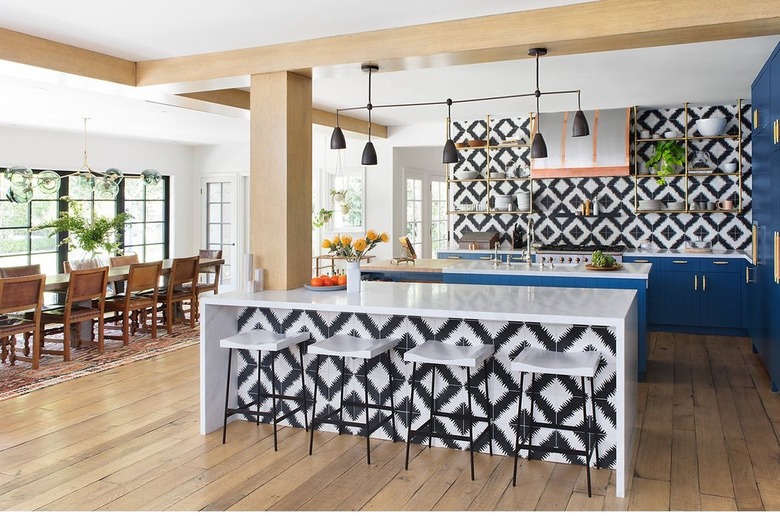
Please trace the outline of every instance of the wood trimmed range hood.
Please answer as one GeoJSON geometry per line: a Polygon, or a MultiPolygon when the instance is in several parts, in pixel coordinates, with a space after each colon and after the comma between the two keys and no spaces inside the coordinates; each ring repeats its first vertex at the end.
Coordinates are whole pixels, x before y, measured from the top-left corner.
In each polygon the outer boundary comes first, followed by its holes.
{"type": "MultiPolygon", "coordinates": [[[[629,132],[631,108],[618,108],[616,109],[598,109],[585,112],[590,128],[590,136],[575,138],[571,136],[571,126],[575,111],[555,113],[541,113],[541,131],[547,145],[548,157],[544,159],[531,159],[531,178],[558,178],[616,176],[630,176],[629,132]]],[[[535,121],[532,136],[536,131],[535,121]]]]}

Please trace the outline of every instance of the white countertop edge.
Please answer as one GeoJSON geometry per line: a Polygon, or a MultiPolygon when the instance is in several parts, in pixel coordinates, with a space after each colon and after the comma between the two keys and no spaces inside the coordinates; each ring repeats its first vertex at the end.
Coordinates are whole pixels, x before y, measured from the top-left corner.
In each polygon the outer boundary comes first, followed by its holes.
{"type": "Polygon", "coordinates": [[[379,282],[363,282],[361,293],[348,293],[344,291],[313,292],[302,288],[285,291],[265,291],[254,293],[239,291],[223,293],[201,299],[201,303],[206,305],[310,310],[326,312],[351,312],[386,315],[402,315],[441,318],[455,318],[492,321],[525,321],[561,324],[601,325],[614,327],[623,325],[625,316],[636,297],[636,291],[631,289],[603,289],[442,284],[379,282]]]}
{"type": "Polygon", "coordinates": [[[597,279],[627,279],[648,280],[651,266],[647,264],[626,263],[621,269],[614,271],[593,271],[585,269],[584,265],[560,265],[552,269],[548,268],[541,269],[537,263],[528,268],[525,264],[510,265],[508,269],[505,264],[494,265],[481,262],[466,262],[453,264],[442,269],[443,274],[479,274],[550,277],[572,277],[597,279]]]}
{"type": "Polygon", "coordinates": [[[746,251],[734,250],[724,250],[714,249],[709,253],[694,253],[676,249],[653,249],[649,250],[635,249],[629,249],[623,253],[623,257],[630,257],[634,258],[639,257],[657,258],[672,257],[701,258],[732,259],[742,259],[751,260],[751,256],[746,251]]]}

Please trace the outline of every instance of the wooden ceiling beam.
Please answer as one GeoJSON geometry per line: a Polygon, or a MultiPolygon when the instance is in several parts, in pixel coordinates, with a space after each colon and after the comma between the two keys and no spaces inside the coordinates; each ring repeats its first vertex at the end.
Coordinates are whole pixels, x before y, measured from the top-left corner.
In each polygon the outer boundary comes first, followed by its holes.
{"type": "Polygon", "coordinates": [[[136,86],[136,63],[104,54],[9,30],[0,28],[0,59],[61,72],[132,86],[136,86]]]}
{"type": "Polygon", "coordinates": [[[370,61],[379,64],[383,72],[398,70],[500,61],[527,57],[528,47],[546,46],[552,55],[565,55],[780,34],[780,3],[763,0],[743,0],[737,3],[732,0],[644,0],[640,2],[625,0],[601,0],[594,2],[344,35],[244,49],[140,62],[137,66],[138,84],[142,86],[283,71],[320,76],[337,75],[344,71],[354,72],[360,63],[370,61]]]}
{"type": "MultiPolygon", "coordinates": [[[[237,89],[222,89],[202,92],[183,93],[177,95],[208,102],[249,110],[250,106],[250,95],[248,91],[237,89]]],[[[339,119],[339,124],[342,130],[363,134],[368,134],[368,121],[341,115],[339,119]]],[[[335,113],[317,109],[312,109],[312,123],[328,127],[336,127],[336,117],[335,113]]],[[[372,136],[382,138],[388,138],[387,126],[372,122],[372,136]]]]}

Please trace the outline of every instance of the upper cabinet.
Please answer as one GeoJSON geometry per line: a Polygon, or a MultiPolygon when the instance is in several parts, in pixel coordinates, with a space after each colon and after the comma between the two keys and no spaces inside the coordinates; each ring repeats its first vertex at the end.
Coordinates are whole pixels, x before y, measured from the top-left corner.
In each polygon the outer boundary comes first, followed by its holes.
{"type": "Polygon", "coordinates": [[[545,159],[532,159],[531,164],[531,178],[626,176],[630,174],[630,140],[631,108],[618,108],[616,109],[600,109],[584,111],[589,124],[590,135],[582,137],[571,137],[572,122],[575,112],[541,113],[540,130],[545,139],[549,156],[545,159]]]}

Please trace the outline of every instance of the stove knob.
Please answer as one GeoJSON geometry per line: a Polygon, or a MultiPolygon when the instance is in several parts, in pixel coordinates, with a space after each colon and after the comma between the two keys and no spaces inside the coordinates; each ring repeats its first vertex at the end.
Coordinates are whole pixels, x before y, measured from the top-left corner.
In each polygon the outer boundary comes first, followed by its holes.
{"type": "Polygon", "coordinates": [[[567,260],[568,263],[571,263],[572,261],[572,257],[568,257],[567,260]]]}
{"type": "Polygon", "coordinates": [[[580,263],[581,259],[580,257],[576,257],[575,259],[575,263],[580,263]]]}
{"type": "Polygon", "coordinates": [[[562,257],[560,257],[559,260],[560,263],[563,263],[564,262],[564,258],[562,257]]]}
{"type": "Polygon", "coordinates": [[[587,263],[589,260],[589,258],[587,257],[583,257],[583,262],[587,263]]]}

